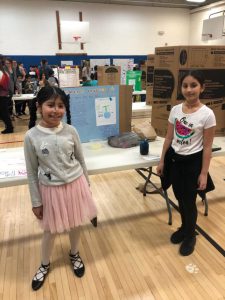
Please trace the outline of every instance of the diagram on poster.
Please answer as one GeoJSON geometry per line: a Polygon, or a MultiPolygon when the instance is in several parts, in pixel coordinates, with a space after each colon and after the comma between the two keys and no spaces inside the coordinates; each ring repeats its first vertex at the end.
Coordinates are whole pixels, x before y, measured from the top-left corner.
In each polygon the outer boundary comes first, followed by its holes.
{"type": "Polygon", "coordinates": [[[95,100],[96,120],[96,125],[99,126],[116,124],[116,101],[115,97],[109,97],[107,98],[96,98],[95,100]]]}

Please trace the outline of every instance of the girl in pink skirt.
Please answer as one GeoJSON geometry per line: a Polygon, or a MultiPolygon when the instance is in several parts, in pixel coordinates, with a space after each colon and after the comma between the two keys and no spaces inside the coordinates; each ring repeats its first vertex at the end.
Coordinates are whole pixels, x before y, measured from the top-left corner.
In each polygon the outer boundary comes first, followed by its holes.
{"type": "Polygon", "coordinates": [[[42,241],[41,252],[41,265],[32,280],[32,286],[33,290],[37,290],[42,286],[50,268],[50,256],[54,240],[56,234],[61,232],[68,231],[71,245],[69,256],[73,267],[74,273],[77,277],[82,277],[85,271],[85,267],[78,251],[78,246],[80,238],[80,226],[84,220],[89,219],[95,227],[97,224],[97,210],[92,198],[87,171],[82,151],[81,143],[76,129],[70,125],[61,122],[65,111],[67,111],[67,118],[69,120],[68,97],[60,88],[47,86],[41,89],[37,96],[37,107],[42,117],[39,124],[27,131],[24,142],[24,149],[28,181],[33,210],[34,215],[39,219],[44,232],[42,241]]]}

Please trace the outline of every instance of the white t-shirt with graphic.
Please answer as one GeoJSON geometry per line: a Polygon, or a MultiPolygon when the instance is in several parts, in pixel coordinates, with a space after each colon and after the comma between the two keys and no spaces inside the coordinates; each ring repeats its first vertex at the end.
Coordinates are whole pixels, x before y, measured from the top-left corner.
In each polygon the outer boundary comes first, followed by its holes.
{"type": "Polygon", "coordinates": [[[171,147],[172,146],[176,153],[183,155],[188,155],[199,152],[203,149],[203,130],[211,127],[216,126],[216,121],[214,113],[211,109],[204,105],[194,112],[189,114],[183,113],[182,108],[183,104],[179,104],[175,106],[171,110],[168,121],[174,125],[174,135],[171,147]]]}

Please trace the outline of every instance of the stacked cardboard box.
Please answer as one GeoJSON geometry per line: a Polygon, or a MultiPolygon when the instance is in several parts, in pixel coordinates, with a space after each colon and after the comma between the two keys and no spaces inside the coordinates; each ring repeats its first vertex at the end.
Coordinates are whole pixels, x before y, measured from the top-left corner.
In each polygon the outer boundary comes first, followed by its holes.
{"type": "Polygon", "coordinates": [[[147,104],[151,105],[153,101],[153,92],[154,74],[154,54],[151,54],[147,55],[146,67],[147,71],[146,82],[146,104],[147,104]]]}
{"type": "Polygon", "coordinates": [[[169,112],[172,106],[179,103],[183,100],[179,83],[182,76],[191,69],[200,69],[204,74],[206,87],[204,92],[201,96],[202,102],[212,108],[216,116],[217,121],[216,132],[217,136],[225,134],[225,46],[176,46],[174,47],[164,47],[156,48],[155,52],[153,97],[152,120],[152,125],[156,130],[158,135],[165,136],[166,134],[169,112]]]}
{"type": "Polygon", "coordinates": [[[120,85],[121,75],[121,67],[119,66],[98,66],[97,71],[98,81],[98,85],[120,85]]]}
{"type": "Polygon", "coordinates": [[[146,78],[147,80],[146,75],[147,71],[146,60],[144,64],[141,64],[140,69],[142,71],[141,78],[141,90],[146,90],[146,78]]]}

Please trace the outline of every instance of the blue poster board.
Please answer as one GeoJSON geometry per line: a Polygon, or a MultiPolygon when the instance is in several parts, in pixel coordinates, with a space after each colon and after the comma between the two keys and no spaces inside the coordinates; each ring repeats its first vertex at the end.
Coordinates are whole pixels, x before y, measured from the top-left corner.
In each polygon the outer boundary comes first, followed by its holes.
{"type": "Polygon", "coordinates": [[[119,134],[119,86],[96,86],[92,87],[87,86],[85,87],[63,88],[66,94],[70,94],[70,103],[71,123],[77,130],[80,136],[81,142],[88,142],[92,140],[101,139],[106,139],[110,136],[119,134]]]}

